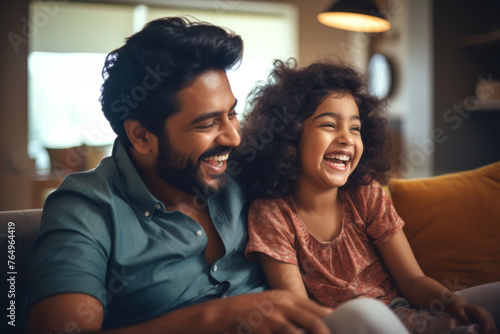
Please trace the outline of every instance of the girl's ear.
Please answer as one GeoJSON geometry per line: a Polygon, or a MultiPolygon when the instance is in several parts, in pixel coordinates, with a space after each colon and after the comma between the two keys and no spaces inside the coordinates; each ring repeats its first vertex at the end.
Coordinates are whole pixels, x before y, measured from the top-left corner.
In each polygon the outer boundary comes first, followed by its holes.
{"type": "Polygon", "coordinates": [[[157,143],[157,139],[155,135],[150,132],[136,120],[129,119],[124,121],[124,128],[130,141],[137,152],[141,154],[146,154],[150,152],[155,151],[155,146],[157,143]]]}

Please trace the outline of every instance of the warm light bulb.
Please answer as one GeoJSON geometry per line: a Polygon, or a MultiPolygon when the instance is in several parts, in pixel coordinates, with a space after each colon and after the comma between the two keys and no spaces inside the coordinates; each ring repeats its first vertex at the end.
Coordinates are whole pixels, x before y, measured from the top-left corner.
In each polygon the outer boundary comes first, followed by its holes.
{"type": "Polygon", "coordinates": [[[327,12],[321,13],[317,16],[318,21],[323,24],[332,27],[345,30],[362,32],[373,33],[383,32],[388,30],[391,28],[391,24],[387,20],[369,15],[345,12],[327,12]]]}

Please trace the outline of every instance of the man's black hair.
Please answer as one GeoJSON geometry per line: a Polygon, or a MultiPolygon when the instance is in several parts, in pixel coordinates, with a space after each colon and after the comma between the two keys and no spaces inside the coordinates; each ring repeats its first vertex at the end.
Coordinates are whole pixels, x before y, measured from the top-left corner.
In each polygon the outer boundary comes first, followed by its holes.
{"type": "Polygon", "coordinates": [[[149,131],[157,136],[161,134],[166,119],[182,109],[176,97],[179,90],[189,85],[196,76],[208,70],[227,70],[242,60],[243,44],[241,37],[225,29],[205,22],[193,21],[183,17],[171,17],[151,21],[140,31],[128,38],[125,44],[107,55],[103,71],[104,82],[102,86],[100,100],[104,114],[122,143],[127,147],[132,146],[124,129],[124,121],[128,119],[136,120],[149,131]]]}

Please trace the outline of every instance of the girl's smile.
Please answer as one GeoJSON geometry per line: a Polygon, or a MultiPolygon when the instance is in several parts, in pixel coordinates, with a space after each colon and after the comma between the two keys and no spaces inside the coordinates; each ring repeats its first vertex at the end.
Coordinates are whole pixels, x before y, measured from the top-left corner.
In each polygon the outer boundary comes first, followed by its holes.
{"type": "Polygon", "coordinates": [[[347,170],[351,160],[352,155],[350,152],[346,151],[335,151],[337,152],[327,153],[324,158],[326,164],[330,167],[335,170],[343,171],[347,170]]]}

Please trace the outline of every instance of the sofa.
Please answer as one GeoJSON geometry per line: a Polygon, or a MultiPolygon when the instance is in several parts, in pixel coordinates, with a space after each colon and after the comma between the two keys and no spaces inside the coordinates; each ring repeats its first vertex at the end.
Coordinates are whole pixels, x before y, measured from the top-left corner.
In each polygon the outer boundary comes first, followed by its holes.
{"type": "Polygon", "coordinates": [[[6,311],[8,317],[3,316],[1,327],[0,333],[23,333],[24,329],[24,303],[26,296],[28,281],[28,267],[30,247],[39,229],[42,209],[33,209],[31,210],[5,211],[0,213],[0,250],[2,267],[5,277],[0,283],[0,290],[3,302],[2,309],[6,311]],[[14,320],[15,327],[8,323],[14,320]],[[13,300],[15,304],[11,305],[13,300]]]}
{"type": "Polygon", "coordinates": [[[388,188],[394,206],[405,222],[404,230],[418,262],[426,275],[435,279],[454,291],[477,285],[496,281],[500,281],[500,161],[476,169],[421,179],[389,179],[388,188]]]}
{"type": "MultiPolygon", "coordinates": [[[[417,259],[425,273],[454,291],[484,283],[500,281],[500,161],[495,163],[472,170],[419,179],[391,179],[385,188],[399,214],[405,222],[404,230],[417,259]]],[[[24,324],[23,313],[23,304],[26,294],[28,272],[29,250],[40,225],[41,209],[0,212],[0,242],[3,256],[2,260],[4,272],[10,272],[7,266],[9,240],[15,240],[15,244],[10,247],[15,246],[13,275],[8,274],[2,281],[2,295],[4,299],[4,310],[9,307],[11,300],[15,300],[15,311],[16,327],[9,326],[2,333],[21,333],[24,324]],[[7,278],[15,277],[15,284],[11,285],[7,278]],[[15,299],[8,296],[11,290],[15,290],[15,299]]]]}

